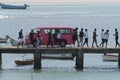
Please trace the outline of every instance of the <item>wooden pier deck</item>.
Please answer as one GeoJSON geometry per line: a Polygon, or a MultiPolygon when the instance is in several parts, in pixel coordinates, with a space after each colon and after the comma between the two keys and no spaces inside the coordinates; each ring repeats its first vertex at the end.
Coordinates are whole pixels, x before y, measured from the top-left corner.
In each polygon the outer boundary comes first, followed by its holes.
{"type": "MultiPolygon", "coordinates": [[[[120,48],[79,48],[81,47],[73,48],[68,47],[64,48],[17,48],[13,47],[15,48],[7,47],[1,47],[0,50],[0,63],[2,60],[2,54],[7,54],[5,53],[12,54],[33,54],[34,58],[34,69],[41,69],[41,61],[42,57],[41,59],[41,54],[48,53],[46,54],[50,54],[55,53],[56,54],[60,53],[58,54],[63,53],[67,53],[65,54],[70,53],[72,53],[76,55],[76,61],[75,65],[77,69],[83,69],[84,67],[84,54],[88,53],[93,54],[99,54],[110,53],[108,54],[113,53],[111,54],[116,53],[118,53],[119,54],[118,61],[118,66],[120,67],[120,48]]],[[[1,67],[2,62],[0,65],[1,67]]]]}

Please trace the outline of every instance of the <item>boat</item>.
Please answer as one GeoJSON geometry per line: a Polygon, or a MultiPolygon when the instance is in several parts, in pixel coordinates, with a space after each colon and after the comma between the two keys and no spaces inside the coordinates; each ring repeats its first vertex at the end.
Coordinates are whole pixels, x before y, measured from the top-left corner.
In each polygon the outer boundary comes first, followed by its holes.
{"type": "Polygon", "coordinates": [[[18,65],[29,65],[34,63],[34,59],[23,59],[21,60],[15,60],[15,63],[18,65]]]}
{"type": "Polygon", "coordinates": [[[18,41],[16,40],[10,40],[11,45],[13,46],[17,46],[18,45],[18,41]]]}
{"type": "Polygon", "coordinates": [[[0,43],[7,43],[7,39],[0,38],[0,43]]]}
{"type": "Polygon", "coordinates": [[[6,38],[0,38],[0,43],[7,43],[8,37],[7,39],[7,35],[6,38]]]}
{"type": "Polygon", "coordinates": [[[104,61],[118,61],[118,55],[114,55],[106,54],[107,55],[102,55],[104,61]]]}
{"type": "Polygon", "coordinates": [[[9,39],[12,46],[17,46],[18,42],[18,41],[12,38],[8,35],[5,36],[9,39]]]}
{"type": "MultiPolygon", "coordinates": [[[[64,60],[73,60],[74,57],[70,54],[55,54],[57,55],[53,54],[42,54],[42,59],[51,59],[64,60]]],[[[15,63],[18,65],[28,65],[33,64],[34,60],[33,58],[29,58],[29,59],[15,60],[15,63]]]]}
{"type": "Polygon", "coordinates": [[[1,8],[4,9],[28,9],[26,8],[30,5],[24,4],[25,5],[20,5],[12,4],[14,5],[10,4],[5,4],[1,3],[1,8]]]}
{"type": "Polygon", "coordinates": [[[45,53],[47,54],[42,54],[42,58],[45,59],[51,59],[64,60],[73,60],[75,56],[74,57],[71,53],[67,54],[49,54],[45,53]]]}

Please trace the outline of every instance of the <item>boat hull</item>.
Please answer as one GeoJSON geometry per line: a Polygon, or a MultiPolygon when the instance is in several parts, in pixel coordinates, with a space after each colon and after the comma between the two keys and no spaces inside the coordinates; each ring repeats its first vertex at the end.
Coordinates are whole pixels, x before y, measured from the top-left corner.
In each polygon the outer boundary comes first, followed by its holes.
{"type": "Polygon", "coordinates": [[[104,61],[118,61],[118,56],[116,55],[104,55],[102,56],[104,61]]]}
{"type": "Polygon", "coordinates": [[[1,4],[1,8],[4,9],[26,9],[27,7],[27,5],[26,4],[22,5],[13,5],[5,4],[1,4]]]}
{"type": "Polygon", "coordinates": [[[21,60],[15,60],[15,63],[18,65],[28,65],[33,64],[34,60],[32,59],[25,59],[21,60]]]}
{"type": "Polygon", "coordinates": [[[6,38],[5,40],[0,40],[0,43],[7,43],[7,42],[6,38]]]}

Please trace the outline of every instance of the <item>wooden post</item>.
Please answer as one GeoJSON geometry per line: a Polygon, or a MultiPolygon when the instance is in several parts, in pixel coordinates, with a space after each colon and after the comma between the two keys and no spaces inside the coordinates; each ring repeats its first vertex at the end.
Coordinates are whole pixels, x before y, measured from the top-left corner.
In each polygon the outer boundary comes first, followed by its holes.
{"type": "Polygon", "coordinates": [[[34,69],[41,69],[41,52],[40,54],[39,49],[36,49],[34,55],[34,69]]]}
{"type": "Polygon", "coordinates": [[[120,69],[120,52],[118,55],[118,65],[120,69]]]}
{"type": "Polygon", "coordinates": [[[84,62],[84,54],[82,49],[81,49],[77,51],[76,56],[76,69],[83,69],[84,67],[83,68],[84,62]]]}
{"type": "Polygon", "coordinates": [[[1,70],[2,58],[2,53],[0,51],[0,68],[1,70]]]}

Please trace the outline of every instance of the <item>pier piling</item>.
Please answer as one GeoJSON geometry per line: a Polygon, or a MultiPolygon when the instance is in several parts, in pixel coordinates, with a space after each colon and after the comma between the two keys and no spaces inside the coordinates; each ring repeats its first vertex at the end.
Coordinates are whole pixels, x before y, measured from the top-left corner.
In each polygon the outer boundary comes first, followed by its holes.
{"type": "Polygon", "coordinates": [[[40,49],[36,49],[34,55],[34,69],[41,69],[41,54],[39,50],[40,49]]]}
{"type": "Polygon", "coordinates": [[[118,65],[120,69],[120,52],[118,55],[118,65]]]}
{"type": "Polygon", "coordinates": [[[78,50],[76,54],[76,69],[83,69],[83,64],[84,66],[83,62],[84,64],[84,55],[83,50],[78,50]]]}
{"type": "Polygon", "coordinates": [[[2,53],[0,51],[0,68],[1,70],[2,58],[2,53]]]}

